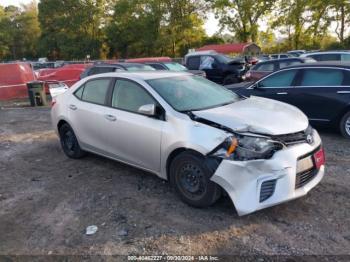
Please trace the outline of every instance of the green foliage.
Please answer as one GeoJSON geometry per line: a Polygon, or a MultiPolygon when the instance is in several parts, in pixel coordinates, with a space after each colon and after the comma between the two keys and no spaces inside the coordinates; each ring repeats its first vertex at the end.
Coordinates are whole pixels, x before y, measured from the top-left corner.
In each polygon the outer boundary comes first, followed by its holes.
{"type": "Polygon", "coordinates": [[[200,44],[205,35],[202,17],[197,13],[201,7],[200,1],[184,0],[118,0],[114,7],[114,12],[109,25],[106,30],[108,42],[111,47],[111,54],[116,57],[158,56],[166,55],[173,56],[179,56],[185,54],[190,47],[201,45],[200,44]]]}
{"type": "Polygon", "coordinates": [[[37,5],[35,1],[30,4],[20,8],[13,6],[9,6],[4,8],[0,6],[0,59],[13,59],[13,60],[26,58],[29,59],[37,56],[37,50],[38,38],[40,34],[40,30],[37,13],[37,5]]]}
{"type": "Polygon", "coordinates": [[[262,46],[264,52],[282,52],[293,49],[350,49],[350,40],[347,29],[350,22],[350,1],[344,0],[180,0],[41,0],[38,5],[34,0],[30,5],[0,7],[0,59],[28,59],[46,56],[52,59],[84,59],[88,55],[93,59],[162,56],[180,57],[187,53],[188,49],[199,47],[203,45],[230,42],[255,42],[262,46]],[[212,11],[220,21],[220,30],[212,37],[207,36],[203,28],[205,16],[212,11]]]}

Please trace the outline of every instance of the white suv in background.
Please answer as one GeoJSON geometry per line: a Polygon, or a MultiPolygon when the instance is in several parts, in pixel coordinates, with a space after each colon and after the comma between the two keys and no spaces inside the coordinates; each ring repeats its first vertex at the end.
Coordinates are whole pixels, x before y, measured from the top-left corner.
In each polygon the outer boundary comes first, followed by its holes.
{"type": "Polygon", "coordinates": [[[350,62],[350,52],[348,51],[324,51],[322,52],[312,52],[301,54],[300,57],[310,57],[316,60],[317,61],[345,61],[350,62]]]}

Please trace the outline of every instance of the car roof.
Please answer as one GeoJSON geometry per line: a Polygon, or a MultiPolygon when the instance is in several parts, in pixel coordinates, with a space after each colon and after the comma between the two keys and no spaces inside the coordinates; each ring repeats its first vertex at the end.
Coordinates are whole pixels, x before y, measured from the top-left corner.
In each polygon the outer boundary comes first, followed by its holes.
{"type": "Polygon", "coordinates": [[[341,68],[350,69],[350,62],[345,62],[329,61],[326,61],[322,62],[306,63],[302,64],[294,65],[283,68],[283,69],[288,68],[308,67],[328,67],[341,68]]]}
{"type": "Polygon", "coordinates": [[[304,61],[308,59],[307,57],[299,58],[301,57],[290,57],[288,58],[276,59],[272,59],[264,61],[258,63],[260,66],[260,64],[264,64],[274,62],[281,62],[293,60],[302,60],[304,61]]]}
{"type": "Polygon", "coordinates": [[[89,79],[91,79],[103,77],[119,77],[132,79],[136,80],[146,80],[157,79],[174,77],[181,76],[189,76],[193,74],[185,72],[165,71],[160,71],[154,70],[156,71],[138,71],[133,72],[123,71],[99,74],[94,75],[89,77],[89,79]]]}
{"type": "Polygon", "coordinates": [[[339,51],[335,50],[337,51],[321,51],[313,52],[309,52],[302,54],[301,53],[301,57],[306,57],[311,55],[315,55],[330,54],[349,54],[349,51],[343,50],[342,51],[338,50],[339,51]]]}
{"type": "Polygon", "coordinates": [[[117,63],[102,63],[94,64],[93,68],[94,67],[110,67],[121,66],[125,67],[132,66],[144,66],[144,64],[140,63],[135,63],[129,62],[131,63],[125,62],[121,62],[117,63]]]}

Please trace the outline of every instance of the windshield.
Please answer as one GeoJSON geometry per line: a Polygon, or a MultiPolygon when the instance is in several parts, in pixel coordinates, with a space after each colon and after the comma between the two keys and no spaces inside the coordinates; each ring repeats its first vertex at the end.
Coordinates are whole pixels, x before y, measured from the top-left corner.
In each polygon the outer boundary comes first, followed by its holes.
{"type": "Polygon", "coordinates": [[[169,70],[176,71],[187,71],[187,68],[184,66],[178,63],[164,63],[164,64],[169,70]]]}
{"type": "Polygon", "coordinates": [[[128,72],[129,71],[154,71],[156,70],[152,67],[148,65],[129,65],[131,66],[126,66],[128,72]]]}
{"type": "Polygon", "coordinates": [[[223,87],[199,76],[186,75],[184,76],[179,76],[167,78],[154,79],[146,81],[160,96],[176,110],[181,112],[202,110],[221,106],[232,103],[239,100],[239,96],[223,87]]]}

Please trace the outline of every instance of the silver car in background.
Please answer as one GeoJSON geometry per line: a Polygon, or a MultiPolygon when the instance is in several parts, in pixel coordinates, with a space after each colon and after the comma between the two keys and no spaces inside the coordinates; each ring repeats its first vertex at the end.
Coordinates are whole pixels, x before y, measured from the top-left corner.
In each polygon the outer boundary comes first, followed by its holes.
{"type": "Polygon", "coordinates": [[[324,155],[321,140],[316,130],[309,126],[308,119],[299,109],[284,103],[259,97],[246,98],[240,96],[208,80],[188,73],[162,72],[144,72],[126,73],[121,72],[97,75],[83,79],[53,101],[52,113],[52,123],[59,136],[63,150],[69,158],[81,158],[89,151],[151,172],[163,179],[169,180],[182,200],[195,207],[204,207],[212,205],[226,191],[240,216],[302,196],[319,183],[324,175],[324,155]]]}

